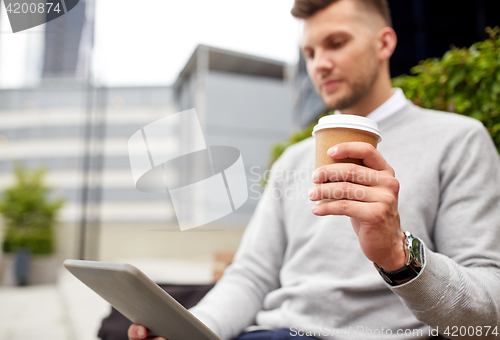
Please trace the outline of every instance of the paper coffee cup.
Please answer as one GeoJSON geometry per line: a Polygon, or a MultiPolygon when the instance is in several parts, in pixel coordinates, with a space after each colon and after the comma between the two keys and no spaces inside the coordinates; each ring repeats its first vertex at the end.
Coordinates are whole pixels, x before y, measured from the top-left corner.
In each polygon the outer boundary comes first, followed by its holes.
{"type": "Polygon", "coordinates": [[[316,147],[316,169],[324,165],[339,163],[353,163],[363,165],[362,160],[350,158],[335,160],[331,158],[327,155],[327,150],[333,146],[345,142],[365,142],[371,144],[376,148],[378,143],[382,140],[378,125],[375,121],[361,116],[342,114],[340,115],[331,115],[320,118],[317,125],[313,129],[313,135],[315,139],[316,147]]]}
{"type": "MultiPolygon", "coordinates": [[[[375,121],[361,116],[341,114],[343,115],[331,115],[320,118],[317,125],[313,129],[313,135],[315,139],[316,147],[316,155],[315,167],[316,169],[324,165],[339,163],[353,163],[363,165],[362,160],[358,159],[348,158],[335,160],[327,155],[327,150],[333,146],[345,142],[365,142],[371,144],[376,148],[378,143],[382,140],[378,125],[375,121]]],[[[336,200],[334,199],[322,199],[315,204],[336,200]]]]}

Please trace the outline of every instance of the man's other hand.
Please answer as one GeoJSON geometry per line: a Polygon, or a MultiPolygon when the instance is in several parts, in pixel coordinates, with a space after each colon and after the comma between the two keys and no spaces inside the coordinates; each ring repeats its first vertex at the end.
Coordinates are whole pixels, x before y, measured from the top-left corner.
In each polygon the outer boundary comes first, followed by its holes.
{"type": "Polygon", "coordinates": [[[135,324],[134,324],[130,326],[128,330],[128,334],[129,340],[141,340],[145,339],[152,340],[169,340],[162,337],[148,337],[148,333],[147,329],[143,326],[135,324]]]}

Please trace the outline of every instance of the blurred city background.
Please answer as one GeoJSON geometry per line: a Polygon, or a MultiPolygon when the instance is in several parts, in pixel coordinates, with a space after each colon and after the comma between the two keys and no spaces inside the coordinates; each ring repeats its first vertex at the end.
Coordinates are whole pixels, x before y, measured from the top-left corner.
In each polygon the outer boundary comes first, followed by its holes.
{"type": "MultiPolygon", "coordinates": [[[[189,0],[184,2],[164,1],[82,0],[68,13],[46,24],[13,34],[11,30],[4,3],[0,0],[0,192],[16,185],[15,164],[22,164],[27,172],[45,167],[44,183],[51,189],[48,200],[64,199],[53,227],[52,246],[37,253],[16,255],[15,242],[6,247],[7,227],[0,229],[0,243],[4,244],[0,253],[0,339],[96,339],[101,320],[110,312],[109,305],[63,270],[61,264],[66,258],[134,263],[158,283],[205,284],[214,282],[228,263],[258,202],[252,193],[261,192],[262,177],[268,168],[272,145],[285,139],[293,132],[310,124],[326,110],[308,78],[299,49],[301,25],[289,15],[293,0],[274,2],[259,0],[250,2],[189,0]],[[180,233],[168,195],[143,193],[135,189],[126,147],[130,136],[142,127],[167,115],[195,107],[208,145],[228,145],[240,149],[245,164],[250,198],[236,212],[202,227],[180,233]],[[29,272],[21,283],[22,270],[29,272]]],[[[439,57],[453,45],[463,47],[486,38],[485,27],[500,25],[500,3],[495,0],[479,0],[462,7],[451,1],[411,0],[407,1],[389,0],[399,44],[391,63],[392,76],[408,74],[411,67],[426,58],[439,57]]]]}

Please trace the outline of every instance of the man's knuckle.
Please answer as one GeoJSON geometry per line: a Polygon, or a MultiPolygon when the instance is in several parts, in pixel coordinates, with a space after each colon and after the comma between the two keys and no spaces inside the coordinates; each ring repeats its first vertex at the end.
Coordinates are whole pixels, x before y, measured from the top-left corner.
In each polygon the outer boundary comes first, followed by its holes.
{"type": "Polygon", "coordinates": [[[353,175],[357,173],[358,169],[358,165],[357,165],[353,163],[348,163],[347,168],[347,172],[348,174],[353,175]]]}
{"type": "Polygon", "coordinates": [[[400,185],[400,184],[398,180],[394,177],[390,175],[387,174],[381,178],[381,184],[393,192],[397,193],[398,191],[399,193],[400,185]]]}
{"type": "Polygon", "coordinates": [[[391,206],[394,204],[395,200],[396,200],[394,195],[391,193],[387,192],[387,193],[382,194],[382,198],[381,201],[391,206]]]}
{"type": "Polygon", "coordinates": [[[364,144],[366,144],[365,147],[366,152],[371,153],[372,153],[377,150],[376,149],[372,144],[367,143],[364,144]]]}
{"type": "Polygon", "coordinates": [[[375,222],[376,223],[380,223],[384,221],[386,216],[387,209],[382,206],[378,206],[377,208],[372,211],[372,216],[375,222]]]}
{"type": "Polygon", "coordinates": [[[340,200],[337,202],[339,202],[338,206],[341,213],[346,213],[348,211],[349,207],[349,201],[347,200],[340,200]]]}
{"type": "Polygon", "coordinates": [[[341,185],[341,189],[343,194],[346,195],[350,193],[352,189],[353,186],[352,183],[348,182],[343,182],[341,185]]]}
{"type": "Polygon", "coordinates": [[[388,170],[387,170],[390,175],[394,177],[395,177],[395,170],[390,166],[388,166],[388,170]]]}
{"type": "Polygon", "coordinates": [[[389,186],[392,191],[396,193],[398,193],[400,188],[400,184],[398,180],[394,177],[391,177],[390,181],[389,179],[389,186]]]}

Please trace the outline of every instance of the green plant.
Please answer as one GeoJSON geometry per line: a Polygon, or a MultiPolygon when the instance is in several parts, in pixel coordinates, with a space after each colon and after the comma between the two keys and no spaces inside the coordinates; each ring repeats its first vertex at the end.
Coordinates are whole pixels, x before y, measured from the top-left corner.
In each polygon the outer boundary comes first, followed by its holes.
{"type": "MultiPolygon", "coordinates": [[[[433,58],[422,61],[411,69],[412,75],[403,75],[392,79],[393,86],[402,88],[407,98],[417,105],[426,108],[453,112],[469,116],[480,120],[488,130],[497,148],[500,153],[500,29],[496,27],[492,29],[488,27],[486,31],[489,35],[489,39],[474,44],[468,48],[453,48],[445,53],[441,59],[433,58]]],[[[288,139],[272,146],[270,164],[274,163],[287,147],[311,136],[312,130],[317,121],[307,127],[291,134],[288,139]]],[[[322,114],[319,118],[333,112],[322,114]]]]}
{"type": "Polygon", "coordinates": [[[500,153],[500,29],[496,27],[492,29],[488,27],[486,31],[489,35],[489,39],[473,44],[470,48],[453,48],[445,53],[441,59],[427,59],[411,69],[412,75],[404,75],[393,79],[393,86],[402,88],[406,96],[415,104],[425,108],[447,111],[469,116],[480,120],[488,130],[497,148],[500,153]]]}
{"type": "Polygon", "coordinates": [[[32,254],[49,254],[53,252],[54,248],[53,242],[54,238],[54,227],[56,220],[57,213],[64,203],[64,199],[49,200],[48,196],[52,189],[43,183],[46,171],[43,167],[31,170],[26,169],[21,163],[16,163],[14,169],[14,173],[16,181],[14,185],[6,189],[0,201],[0,213],[3,217],[5,228],[3,247],[3,252],[12,252],[22,247],[27,247],[32,254]]]}

